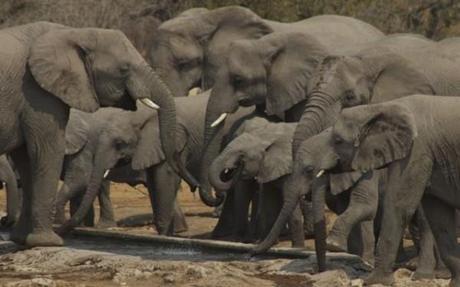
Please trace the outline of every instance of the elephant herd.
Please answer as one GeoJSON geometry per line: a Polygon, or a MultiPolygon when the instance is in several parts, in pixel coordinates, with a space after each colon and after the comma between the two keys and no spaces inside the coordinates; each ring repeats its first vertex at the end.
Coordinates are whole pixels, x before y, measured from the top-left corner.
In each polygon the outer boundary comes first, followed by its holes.
{"type": "Polygon", "coordinates": [[[47,22],[39,22],[0,30],[0,153],[7,155],[0,158],[0,179],[7,188],[7,216],[2,219],[2,225],[12,227],[11,238],[16,243],[32,247],[63,245],[62,235],[82,222],[92,224],[92,204],[97,196],[101,205],[99,227],[115,226],[109,190],[111,181],[145,185],[149,192],[155,227],[160,235],[172,235],[188,228],[176,196],[182,179],[199,192],[201,200],[208,206],[222,206],[218,222],[212,233],[213,237],[256,243],[252,254],[266,252],[286,230],[294,247],[304,247],[305,235],[313,225],[319,271],[326,269],[326,250],[356,253],[374,269],[364,283],[392,285],[393,271],[406,227],[410,228],[419,254],[414,279],[431,277],[438,271],[447,268],[452,278],[450,286],[460,286],[460,255],[456,234],[456,208],[460,209],[460,102],[455,96],[460,96],[460,37],[436,41],[414,34],[386,35],[371,25],[350,17],[331,15],[316,16],[294,23],[284,23],[268,20],[243,7],[231,6],[211,10],[200,8],[191,9],[146,31],[149,35],[148,52],[136,46],[120,31],[95,28],[74,28],[47,22]],[[328,235],[326,230],[325,205],[338,215],[328,235]],[[65,206],[70,200],[71,217],[66,219],[65,206]],[[20,193],[16,180],[20,179],[20,193]]]}

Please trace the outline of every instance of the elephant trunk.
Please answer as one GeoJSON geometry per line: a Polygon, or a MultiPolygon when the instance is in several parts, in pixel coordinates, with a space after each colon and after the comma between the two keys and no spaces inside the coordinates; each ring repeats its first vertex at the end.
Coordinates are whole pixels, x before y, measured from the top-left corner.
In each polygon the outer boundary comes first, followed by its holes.
{"type": "Polygon", "coordinates": [[[55,223],[59,224],[63,224],[65,221],[65,206],[67,202],[69,199],[69,193],[70,191],[67,183],[64,181],[57,195],[56,203],[55,208],[55,223]]]}
{"type": "Polygon", "coordinates": [[[321,132],[333,124],[337,118],[342,108],[340,103],[326,94],[321,92],[313,92],[307,104],[300,120],[297,126],[293,137],[292,150],[293,156],[295,156],[300,144],[305,140],[321,132]]]}
{"type": "Polygon", "coordinates": [[[117,156],[112,156],[105,151],[100,149],[96,150],[95,156],[93,160],[94,165],[91,174],[87,188],[80,205],[77,210],[72,216],[71,219],[64,223],[58,230],[58,234],[62,235],[68,232],[81,223],[91,208],[93,203],[95,199],[99,193],[101,186],[107,171],[114,166],[118,160],[117,156]]]}
{"type": "Polygon", "coordinates": [[[215,159],[210,168],[209,180],[213,187],[219,191],[226,191],[231,188],[233,184],[236,167],[238,163],[238,159],[233,159],[231,163],[228,165],[229,153],[225,151],[215,159]],[[225,166],[231,166],[231,168],[225,168],[225,166]]]}
{"type": "Polygon", "coordinates": [[[259,254],[267,251],[269,248],[275,244],[281,232],[285,226],[296,207],[301,199],[302,194],[302,189],[303,185],[299,185],[290,181],[293,179],[288,179],[287,184],[285,184],[285,189],[284,194],[289,194],[290,196],[284,199],[283,205],[281,210],[277,218],[268,235],[261,243],[257,245],[253,251],[254,254],[259,254]]]}
{"type": "Polygon", "coordinates": [[[159,106],[158,114],[160,131],[160,138],[163,151],[167,161],[176,173],[180,175],[190,186],[198,186],[198,182],[186,169],[183,165],[178,165],[179,155],[176,151],[176,135],[175,131],[176,127],[176,114],[174,97],[169,88],[151,67],[146,65],[134,76],[130,77],[128,84],[128,90],[137,98],[141,98],[147,96],[159,106]]]}
{"type": "Polygon", "coordinates": [[[228,72],[223,69],[218,72],[216,84],[211,93],[207,106],[205,120],[204,147],[200,173],[200,182],[201,186],[200,191],[200,196],[202,200],[206,205],[214,207],[219,205],[223,202],[224,196],[214,198],[208,177],[209,173],[209,168],[214,160],[218,156],[222,146],[224,135],[224,130],[225,120],[227,113],[234,113],[238,108],[238,104],[234,97],[234,91],[229,79],[228,72]]]}
{"type": "Polygon", "coordinates": [[[326,228],[325,213],[324,209],[326,204],[325,199],[326,188],[324,183],[320,183],[313,186],[312,198],[313,208],[313,212],[315,243],[315,250],[317,258],[318,272],[322,272],[326,270],[326,228]]]}

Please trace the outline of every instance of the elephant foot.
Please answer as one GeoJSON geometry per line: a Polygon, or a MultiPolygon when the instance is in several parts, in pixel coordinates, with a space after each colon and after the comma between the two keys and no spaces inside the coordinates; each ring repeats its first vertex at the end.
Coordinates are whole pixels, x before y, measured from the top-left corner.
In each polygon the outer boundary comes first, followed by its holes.
{"type": "Polygon", "coordinates": [[[379,272],[374,270],[368,277],[364,279],[364,286],[369,286],[375,284],[381,284],[387,286],[391,286],[394,282],[394,278],[393,273],[385,273],[379,272]]]}
{"type": "Polygon", "coordinates": [[[25,245],[29,247],[44,246],[63,246],[64,244],[63,239],[55,233],[54,232],[50,230],[51,231],[45,231],[33,232],[27,235],[25,242],[25,245]]]}
{"type": "Polygon", "coordinates": [[[375,265],[375,260],[374,256],[363,256],[362,259],[364,264],[368,269],[368,271],[370,271],[374,269],[375,265]]]}
{"type": "Polygon", "coordinates": [[[450,270],[445,267],[443,268],[439,268],[435,270],[435,277],[438,279],[450,279],[452,276],[450,270]]]}
{"type": "Polygon", "coordinates": [[[342,240],[337,237],[333,235],[329,235],[326,240],[326,247],[328,251],[333,252],[347,252],[347,245],[346,240],[342,240]]]}
{"type": "Polygon", "coordinates": [[[19,229],[17,225],[10,233],[10,240],[19,245],[26,245],[26,243],[27,231],[20,228],[19,229]]]}
{"type": "Polygon", "coordinates": [[[94,227],[97,229],[105,229],[110,228],[117,227],[117,223],[115,221],[109,220],[99,220],[97,224],[94,227]]]}
{"type": "Polygon", "coordinates": [[[176,234],[181,233],[188,231],[188,227],[186,226],[178,226],[176,227],[175,225],[174,229],[174,233],[176,234]]]}

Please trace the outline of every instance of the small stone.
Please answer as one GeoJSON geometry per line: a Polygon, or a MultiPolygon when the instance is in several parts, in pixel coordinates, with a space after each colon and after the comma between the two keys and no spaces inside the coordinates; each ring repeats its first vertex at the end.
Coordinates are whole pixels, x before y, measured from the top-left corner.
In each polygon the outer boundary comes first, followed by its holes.
{"type": "Polygon", "coordinates": [[[175,278],[173,274],[165,274],[163,277],[163,281],[166,283],[170,284],[175,282],[175,278]]]}
{"type": "Polygon", "coordinates": [[[135,278],[139,278],[143,276],[143,272],[137,269],[135,269],[133,273],[135,278]]]}

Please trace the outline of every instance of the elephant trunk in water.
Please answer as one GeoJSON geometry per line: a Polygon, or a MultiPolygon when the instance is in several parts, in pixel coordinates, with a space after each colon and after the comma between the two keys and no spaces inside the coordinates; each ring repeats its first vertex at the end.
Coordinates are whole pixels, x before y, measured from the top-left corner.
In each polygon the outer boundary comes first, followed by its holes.
{"type": "Polygon", "coordinates": [[[326,202],[325,201],[326,185],[322,182],[320,183],[315,183],[312,188],[313,216],[315,240],[315,248],[317,259],[318,268],[318,272],[322,272],[326,270],[326,231],[325,210],[324,212],[326,202]]]}
{"type": "Polygon", "coordinates": [[[340,102],[321,92],[313,92],[307,104],[300,120],[297,126],[293,137],[292,150],[293,155],[295,155],[298,148],[303,141],[321,132],[334,123],[342,108],[340,102]]]}
{"type": "Polygon", "coordinates": [[[234,98],[234,93],[232,85],[229,82],[228,73],[223,69],[219,71],[217,76],[220,80],[216,80],[216,85],[212,91],[207,105],[205,122],[204,145],[203,155],[201,164],[200,179],[201,188],[200,189],[200,196],[204,203],[210,206],[217,206],[221,204],[224,198],[223,196],[214,198],[208,177],[209,173],[209,168],[214,160],[219,154],[222,144],[224,136],[224,131],[225,119],[228,113],[234,113],[238,108],[238,104],[234,98]]]}
{"type": "MultiPolygon", "coordinates": [[[[94,201],[98,194],[103,180],[108,169],[114,166],[117,161],[117,157],[115,156],[108,155],[106,151],[99,149],[95,153],[94,161],[94,165],[87,188],[80,205],[77,211],[73,214],[72,218],[63,224],[57,231],[60,235],[64,234],[82,222],[82,221],[90,209],[94,201]]],[[[104,148],[111,145],[102,145],[104,148]]]]}

